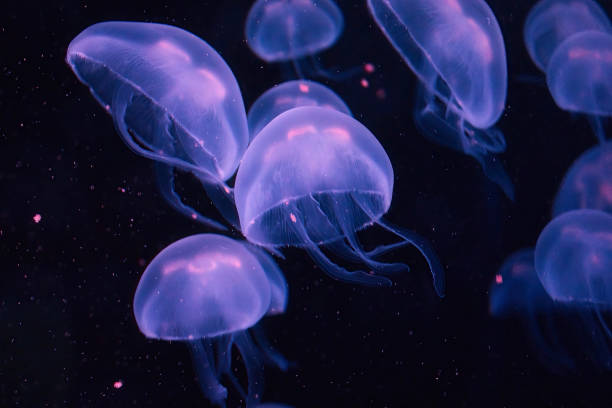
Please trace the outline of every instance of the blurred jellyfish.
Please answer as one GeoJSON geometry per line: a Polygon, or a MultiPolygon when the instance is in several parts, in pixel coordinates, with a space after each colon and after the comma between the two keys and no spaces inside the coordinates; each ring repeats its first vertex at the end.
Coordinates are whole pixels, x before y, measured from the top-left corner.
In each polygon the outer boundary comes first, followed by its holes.
{"type": "Polygon", "coordinates": [[[504,108],[507,88],[506,52],[501,32],[494,14],[483,0],[368,0],[369,10],[382,31],[420,80],[421,86],[415,119],[425,135],[435,141],[470,155],[479,161],[486,175],[500,186],[508,197],[513,198],[512,183],[501,165],[491,153],[502,153],[506,147],[505,138],[499,130],[492,128],[499,118],[504,108]]]}
{"type": "Polygon", "coordinates": [[[313,259],[333,278],[344,281],[378,285],[386,285],[391,283],[387,277],[361,271],[352,272],[332,262],[318,246],[326,245],[342,257],[356,260],[374,271],[387,273],[407,269],[405,264],[390,264],[374,260],[377,256],[401,245],[412,244],[425,256],[433,273],[435,290],[442,296],[444,292],[444,271],[435,254],[427,242],[415,234],[392,226],[381,218],[389,210],[393,189],[393,170],[387,154],[371,132],[355,119],[336,110],[319,107],[298,107],[282,113],[270,122],[253,140],[244,156],[236,178],[235,195],[242,233],[250,242],[265,247],[297,246],[306,249],[313,259]],[[356,235],[358,231],[375,223],[403,239],[398,243],[379,247],[369,252],[362,249],[356,235]]]}
{"type": "Polygon", "coordinates": [[[255,345],[247,330],[252,327],[267,313],[278,313],[287,301],[275,286],[284,283],[280,271],[270,269],[270,257],[262,265],[259,252],[253,253],[246,245],[223,236],[211,234],[199,234],[182,239],[168,246],[155,257],[142,275],[134,297],[134,313],[139,329],[147,338],[182,341],[189,345],[202,390],[208,399],[215,404],[224,406],[228,391],[220,382],[221,375],[228,377],[250,406],[259,400],[263,386],[261,352],[255,345]],[[245,364],[248,380],[248,393],[244,391],[231,370],[231,351],[234,344],[239,351],[245,364]]]}
{"type": "Polygon", "coordinates": [[[342,99],[329,88],[316,82],[305,80],[296,80],[281,83],[268,90],[258,97],[249,110],[247,117],[248,121],[249,131],[251,139],[273,119],[280,114],[292,108],[303,106],[319,106],[337,110],[351,116],[351,112],[342,99]]]}
{"type": "Polygon", "coordinates": [[[245,32],[247,43],[250,48],[258,57],[267,62],[292,62],[298,77],[303,78],[305,73],[309,75],[323,76],[328,78],[341,80],[351,76],[358,71],[369,72],[367,68],[370,64],[366,64],[361,68],[350,69],[340,73],[333,73],[320,67],[314,55],[331,47],[338,39],[344,27],[344,19],[341,11],[333,0],[257,0],[251,8],[247,17],[245,32]]]}
{"type": "Polygon", "coordinates": [[[246,116],[240,91],[231,70],[217,52],[201,39],[179,28],[161,24],[130,22],[104,22],[88,27],[69,44],[66,60],[81,82],[88,86],[93,96],[112,116],[116,127],[125,143],[136,153],[156,161],[161,191],[170,204],[183,213],[208,225],[224,229],[221,224],[200,214],[185,204],[174,190],[174,167],[193,173],[202,183],[223,215],[231,218],[233,201],[230,190],[225,183],[235,172],[248,143],[246,116]]]}
{"type": "Polygon", "coordinates": [[[573,35],[556,48],[549,62],[546,74],[548,87],[557,105],[562,109],[569,111],[588,115],[597,137],[602,144],[605,138],[601,117],[612,117],[612,34],[595,31],[586,31],[573,35]]]}
{"type": "Polygon", "coordinates": [[[531,10],[526,20],[523,34],[526,47],[531,58],[541,71],[546,72],[550,59],[557,48],[564,40],[577,33],[590,30],[608,32],[612,32],[612,26],[605,13],[597,3],[591,0],[540,0],[531,10]]]}
{"type": "Polygon", "coordinates": [[[581,155],[572,165],[566,174],[562,182],[553,204],[553,218],[567,211],[578,209],[592,209],[601,210],[612,214],[612,141],[607,143],[595,146],[581,155]]]}

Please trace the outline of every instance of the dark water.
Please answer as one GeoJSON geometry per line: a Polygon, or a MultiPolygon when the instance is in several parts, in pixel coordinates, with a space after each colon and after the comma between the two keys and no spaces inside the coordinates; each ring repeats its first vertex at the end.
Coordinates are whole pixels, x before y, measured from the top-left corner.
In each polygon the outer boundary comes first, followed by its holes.
{"type": "MultiPolygon", "coordinates": [[[[360,86],[358,77],[344,83],[326,83],[343,97],[357,118],[377,135],[395,167],[395,193],[388,219],[430,238],[447,269],[447,298],[437,299],[424,261],[414,249],[393,254],[414,266],[392,289],[361,288],[329,280],[301,250],[287,250],[287,260],[279,262],[291,287],[288,314],[265,320],[264,327],[275,345],[297,366],[286,374],[267,369],[265,400],[284,402],[299,407],[390,407],[419,406],[482,407],[612,406],[611,374],[588,365],[572,372],[555,373],[541,362],[520,319],[495,320],[488,316],[488,287],[505,257],[521,247],[532,246],[550,216],[551,201],[569,164],[596,141],[587,122],[557,108],[544,85],[518,78],[541,78],[522,45],[522,24],[533,1],[489,1],[504,33],[509,65],[508,105],[499,123],[509,147],[501,157],[516,188],[516,202],[510,202],[485,178],[475,160],[429,142],[417,132],[412,119],[415,88],[414,76],[376,28],[362,0],[338,2],[345,15],[346,29],[337,44],[320,56],[326,66],[348,67],[371,61],[377,68],[367,89],[360,86]],[[385,90],[386,99],[376,98],[378,88],[385,90]]],[[[130,304],[142,270],[162,248],[183,237],[206,230],[167,207],[156,189],[151,162],[130,152],[114,130],[110,117],[100,108],[63,61],[69,41],[90,24],[107,20],[150,21],[177,25],[205,39],[226,59],[238,80],[247,107],[265,90],[283,79],[283,68],[257,60],[243,41],[243,28],[250,1],[160,3],[110,0],[95,2],[10,2],[3,7],[0,25],[0,258],[3,262],[0,292],[0,406],[138,407],[207,406],[196,382],[187,348],[181,344],[146,340],[137,329],[130,304]]],[[[206,212],[211,207],[196,181],[184,175],[178,188],[186,200],[206,212]]],[[[600,4],[612,15],[612,1],[600,0],[600,4]]],[[[362,238],[373,244],[375,232],[362,238]]]]}

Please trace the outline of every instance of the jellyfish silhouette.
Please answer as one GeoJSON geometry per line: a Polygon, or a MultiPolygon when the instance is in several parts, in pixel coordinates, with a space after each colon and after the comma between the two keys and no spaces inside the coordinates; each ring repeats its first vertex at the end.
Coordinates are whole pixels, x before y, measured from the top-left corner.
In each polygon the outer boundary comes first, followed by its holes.
{"type": "Polygon", "coordinates": [[[251,139],[257,135],[270,121],[280,114],[292,108],[304,106],[317,106],[330,108],[351,116],[351,112],[342,99],[329,88],[316,82],[305,80],[296,80],[284,82],[271,88],[258,97],[249,110],[247,117],[251,139]]]}
{"type": "Polygon", "coordinates": [[[586,114],[600,143],[606,141],[601,117],[612,117],[612,34],[596,31],[586,31],[571,36],[558,46],[550,59],[546,74],[548,87],[557,105],[562,109],[572,112],[586,114]]]}
{"type": "Polygon", "coordinates": [[[506,53],[501,32],[494,14],[483,0],[442,0],[433,2],[429,0],[368,0],[368,5],[371,13],[381,30],[420,80],[415,119],[422,132],[432,140],[474,157],[481,165],[486,175],[500,186],[508,197],[513,198],[513,185],[502,166],[493,154],[503,152],[507,146],[502,133],[493,127],[504,109],[507,89],[506,53]]]}
{"type": "Polygon", "coordinates": [[[612,26],[606,14],[597,3],[591,0],[541,0],[531,9],[526,20],[523,33],[525,45],[532,60],[539,69],[546,72],[550,60],[557,47],[565,40],[575,34],[585,31],[599,31],[608,32],[612,31],[612,26]]]}
{"type": "Polygon", "coordinates": [[[392,283],[386,276],[358,271],[351,272],[331,261],[318,246],[326,245],[343,257],[358,261],[375,271],[385,274],[408,268],[403,264],[390,264],[374,260],[378,256],[401,245],[412,244],[427,258],[434,280],[434,287],[441,297],[444,292],[444,271],[430,246],[424,239],[411,232],[392,226],[381,217],[390,207],[393,189],[393,170],[387,154],[370,131],[353,118],[335,110],[319,107],[299,107],[284,112],[271,121],[252,141],[244,156],[236,177],[235,195],[242,233],[250,242],[265,247],[295,246],[304,248],[319,265],[333,278],[345,281],[377,285],[386,285],[392,283]],[[369,252],[363,250],[356,236],[356,232],[375,223],[402,238],[401,242],[379,247],[369,252]]]}
{"type": "Polygon", "coordinates": [[[219,54],[203,40],[179,28],[161,24],[130,22],[104,22],[88,27],[69,44],[66,60],[81,82],[88,86],[95,99],[112,115],[115,126],[126,144],[136,153],[156,161],[161,191],[171,205],[186,215],[210,226],[225,229],[222,224],[202,215],[184,203],[174,189],[174,168],[191,172],[200,180],[223,215],[231,219],[232,207],[231,191],[225,183],[235,172],[248,143],[246,116],[239,88],[230,69],[219,54]]]}
{"type": "Polygon", "coordinates": [[[607,143],[595,146],[584,153],[574,162],[564,177],[553,204],[553,218],[565,212],[577,209],[596,209],[612,214],[612,141],[607,143]]]}
{"type": "Polygon", "coordinates": [[[265,254],[253,251],[244,244],[223,236],[212,234],[201,234],[188,237],[173,243],[160,252],[147,267],[140,280],[134,298],[134,314],[140,331],[148,338],[185,342],[190,348],[201,387],[206,397],[215,404],[224,406],[228,391],[220,382],[221,376],[226,376],[247,402],[247,406],[253,406],[260,399],[263,383],[261,350],[255,344],[248,332],[266,313],[279,313],[286,303],[286,290],[277,290],[285,283],[279,270],[270,269],[269,257],[262,265],[260,256],[265,254]],[[231,370],[231,351],[234,344],[239,351],[245,364],[248,380],[248,393],[244,391],[231,370]]]}

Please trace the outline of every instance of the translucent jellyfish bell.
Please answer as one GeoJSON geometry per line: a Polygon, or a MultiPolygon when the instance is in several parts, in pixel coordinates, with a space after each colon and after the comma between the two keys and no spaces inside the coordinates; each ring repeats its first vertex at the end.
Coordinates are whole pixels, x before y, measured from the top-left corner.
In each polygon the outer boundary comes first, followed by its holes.
{"type": "Polygon", "coordinates": [[[587,31],[573,35],[558,46],[551,58],[547,70],[547,81],[548,87],[557,105],[562,109],[574,112],[587,114],[591,116],[596,134],[601,143],[606,139],[599,117],[612,117],[612,34],[595,31],[587,31]]]}
{"type": "Polygon", "coordinates": [[[326,272],[337,279],[368,284],[390,284],[386,277],[360,271],[350,272],[329,260],[318,246],[327,245],[340,256],[357,260],[372,269],[383,273],[405,269],[404,264],[388,264],[374,260],[377,256],[395,247],[411,243],[421,251],[429,263],[437,292],[442,295],[444,291],[443,269],[427,242],[413,233],[393,227],[381,218],[390,206],[393,188],[393,170],[387,154],[369,130],[351,117],[332,109],[317,107],[298,107],[282,113],[270,122],[253,140],[244,156],[236,178],[235,191],[236,203],[242,232],[249,241],[264,247],[296,246],[305,248],[326,272]],[[369,252],[364,251],[357,240],[356,232],[374,223],[379,225],[404,239],[399,243],[381,247],[369,252]]]}
{"type": "Polygon", "coordinates": [[[494,15],[484,0],[367,0],[370,12],[385,35],[422,83],[415,119],[425,134],[432,139],[475,157],[482,165],[488,177],[500,185],[508,196],[513,196],[512,184],[501,166],[488,154],[503,152],[506,146],[504,136],[497,130],[491,128],[498,120],[504,108],[507,89],[506,53],[501,31],[494,15]]]}
{"type": "Polygon", "coordinates": [[[612,214],[612,142],[595,146],[581,155],[572,165],[566,174],[556,195],[553,207],[553,218],[565,212],[577,209],[592,209],[601,210],[612,214]]]}
{"type": "Polygon", "coordinates": [[[181,239],[162,250],[147,267],[140,280],[134,298],[134,314],[140,331],[148,338],[185,341],[190,347],[203,392],[213,403],[223,404],[228,392],[220,382],[220,375],[229,376],[250,405],[261,396],[262,370],[259,354],[247,330],[255,325],[270,308],[271,290],[266,271],[255,255],[243,244],[223,236],[212,234],[200,234],[181,239]],[[242,356],[249,378],[248,395],[241,390],[231,371],[231,348],[235,343],[242,356]]]}
{"type": "MultiPolygon", "coordinates": [[[[230,192],[224,182],[233,175],[248,143],[246,116],[238,85],[230,69],[218,53],[203,40],[179,28],[161,24],[130,22],[104,22],[88,27],[69,44],[66,60],[81,82],[88,86],[93,96],[112,116],[116,127],[124,141],[134,152],[158,162],[161,189],[166,199],[175,207],[187,215],[215,227],[223,228],[219,223],[203,216],[184,204],[174,191],[173,166],[191,172],[212,190],[218,186],[226,193],[230,192]]],[[[223,205],[223,199],[218,199],[217,206],[223,205]]]]}
{"type": "Polygon", "coordinates": [[[258,97],[251,107],[247,115],[250,137],[255,137],[263,127],[278,115],[292,108],[303,106],[317,106],[330,108],[351,116],[351,112],[342,99],[329,88],[316,82],[305,80],[296,80],[284,82],[271,88],[258,97]]]}
{"type": "Polygon", "coordinates": [[[612,32],[612,25],[606,14],[597,3],[591,0],[541,0],[531,9],[525,23],[524,32],[524,40],[530,57],[540,70],[546,71],[551,57],[556,49],[564,40],[577,33],[590,30],[608,32],[612,32]]]}

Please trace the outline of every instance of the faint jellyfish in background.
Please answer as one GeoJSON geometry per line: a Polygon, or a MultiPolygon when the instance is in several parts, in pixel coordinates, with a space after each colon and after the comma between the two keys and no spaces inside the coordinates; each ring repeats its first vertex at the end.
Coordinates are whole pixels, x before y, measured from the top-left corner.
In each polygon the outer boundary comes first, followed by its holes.
{"type": "Polygon", "coordinates": [[[567,211],[578,209],[597,209],[612,214],[612,141],[607,143],[595,146],[584,153],[574,162],[566,174],[562,182],[553,204],[553,218],[567,211]]]}
{"type": "Polygon", "coordinates": [[[429,264],[437,293],[442,296],[444,292],[444,271],[434,252],[425,240],[412,232],[402,230],[389,224],[382,217],[390,207],[393,189],[393,170],[387,154],[371,132],[355,119],[336,110],[319,107],[298,107],[282,113],[274,119],[254,138],[246,152],[236,177],[235,194],[242,232],[250,242],[268,248],[291,246],[304,248],[323,270],[336,279],[370,285],[388,285],[392,282],[385,276],[361,271],[350,271],[330,260],[319,246],[325,246],[334,253],[366,266],[373,271],[386,274],[408,269],[405,264],[379,262],[375,259],[389,250],[411,243],[423,254],[429,264]],[[401,242],[379,247],[371,251],[364,251],[355,233],[375,223],[401,238],[401,242]]]}
{"type": "Polygon", "coordinates": [[[546,72],[550,59],[557,48],[563,41],[575,34],[585,31],[595,31],[612,32],[612,26],[606,14],[597,3],[591,0],[542,0],[532,7],[526,20],[523,34],[526,47],[531,58],[540,70],[546,72]]]}
{"type": "Polygon", "coordinates": [[[233,73],[219,54],[203,40],[179,28],[161,24],[130,22],[106,22],[90,26],[78,35],[69,45],[66,60],[81,82],[88,86],[93,96],[112,116],[116,127],[125,143],[136,153],[156,161],[160,187],[165,199],[175,208],[188,216],[212,227],[226,229],[220,223],[200,214],[184,203],[174,189],[174,168],[191,172],[201,181],[220,212],[229,219],[233,216],[231,192],[225,183],[235,172],[248,143],[246,116],[241,94],[233,73]]]}
{"type": "Polygon", "coordinates": [[[247,117],[250,136],[251,140],[273,119],[280,114],[290,109],[305,106],[318,106],[333,109],[348,115],[352,116],[351,112],[343,100],[329,88],[316,82],[305,80],[297,80],[284,82],[271,88],[258,97],[249,110],[247,117]]]}
{"type": "MultiPolygon", "coordinates": [[[[183,341],[190,347],[201,388],[207,398],[216,405],[224,406],[228,391],[220,382],[222,376],[226,376],[246,401],[247,406],[252,406],[260,399],[263,386],[263,367],[260,349],[256,346],[248,332],[265,314],[279,312],[278,293],[268,275],[270,264],[262,264],[245,244],[220,235],[210,234],[199,234],[182,239],[168,246],[155,257],[142,275],[134,297],[134,314],[140,331],[149,338],[171,341],[183,341]],[[238,348],[245,366],[248,378],[248,391],[246,394],[231,370],[231,352],[233,344],[238,348]]],[[[274,275],[281,272],[270,271],[274,275]]]]}
{"type": "Polygon", "coordinates": [[[513,198],[513,185],[500,163],[492,154],[503,152],[506,147],[505,138],[499,130],[492,128],[503,112],[506,98],[507,86],[506,52],[500,28],[492,11],[483,0],[368,0],[369,9],[379,27],[421,82],[415,119],[422,132],[433,140],[469,155],[478,160],[487,176],[499,185],[508,197],[513,198]]]}
{"type": "Polygon", "coordinates": [[[331,72],[320,67],[314,55],[331,47],[338,39],[344,28],[344,19],[341,11],[333,0],[256,0],[250,10],[246,21],[245,34],[248,46],[260,58],[268,63],[279,62],[292,62],[297,75],[301,78],[305,76],[321,76],[338,80],[345,79],[353,75],[358,71],[371,73],[372,65],[367,63],[361,68],[352,69],[337,73],[331,72]]]}
{"type": "Polygon", "coordinates": [[[595,31],[587,31],[573,35],[558,46],[550,59],[546,73],[547,85],[557,105],[562,109],[569,111],[588,115],[589,120],[600,143],[606,141],[601,118],[612,117],[612,34],[595,31]]]}

